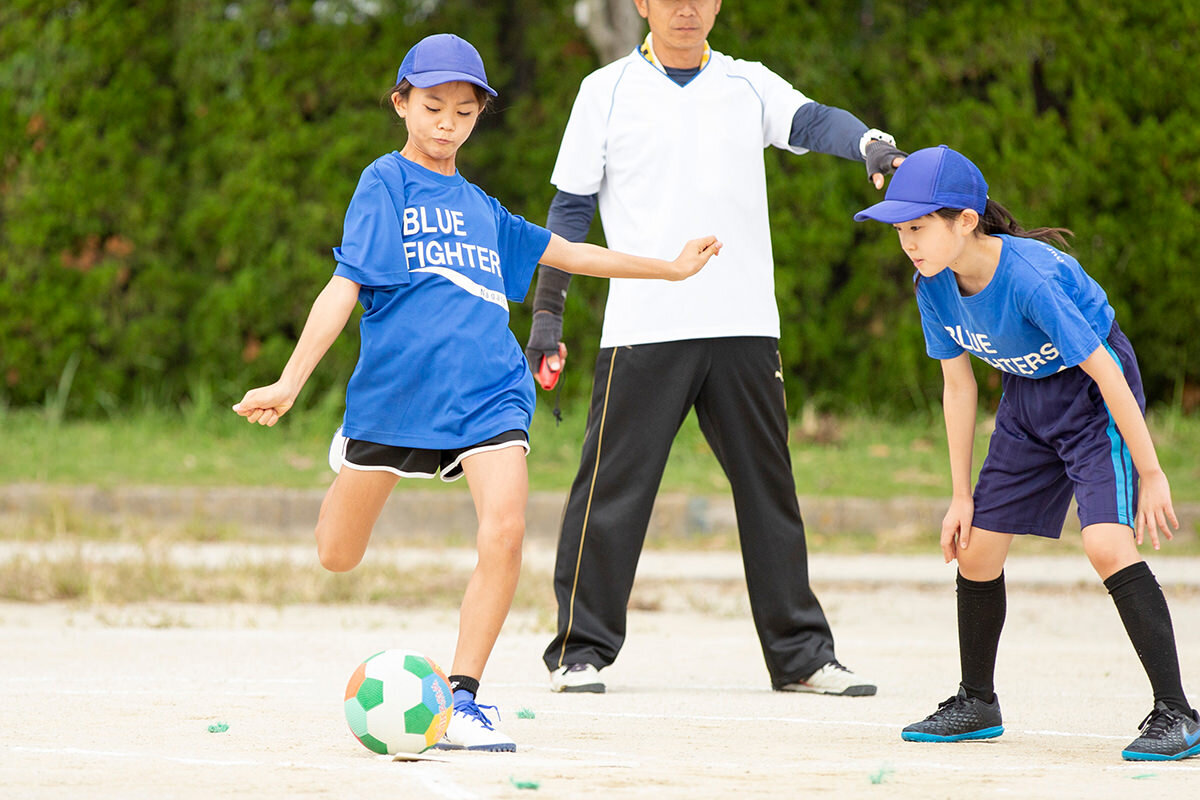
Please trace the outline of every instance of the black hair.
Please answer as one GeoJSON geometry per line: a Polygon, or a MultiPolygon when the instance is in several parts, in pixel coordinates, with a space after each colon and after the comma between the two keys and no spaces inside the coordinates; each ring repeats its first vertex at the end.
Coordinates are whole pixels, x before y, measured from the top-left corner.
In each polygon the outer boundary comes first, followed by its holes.
{"type": "MultiPolygon", "coordinates": [[[[1066,236],[1074,236],[1074,232],[1066,228],[1052,227],[1040,227],[1029,230],[1024,229],[1007,209],[989,197],[976,230],[983,235],[1005,234],[1017,237],[1036,239],[1063,249],[1069,249],[1066,236]]],[[[932,213],[951,223],[957,220],[964,210],[960,208],[942,208],[932,213]]],[[[923,277],[919,272],[914,276],[913,287],[915,293],[923,277]]]]}
{"type": "MultiPolygon", "coordinates": [[[[979,232],[986,235],[995,234],[1005,234],[1022,238],[1033,238],[1066,250],[1069,246],[1066,237],[1075,235],[1070,229],[1054,227],[1040,227],[1029,230],[1024,229],[1007,209],[989,198],[977,228],[979,232]]],[[[964,209],[942,208],[933,213],[949,221],[955,221],[964,209]]]]}
{"type": "MultiPolygon", "coordinates": [[[[381,104],[390,110],[393,106],[392,97],[397,94],[406,99],[414,86],[406,78],[401,80],[388,90],[381,99],[381,104]]],[[[480,115],[490,109],[492,97],[488,92],[478,85],[470,84],[475,94],[476,99],[480,107],[480,115]]]]}

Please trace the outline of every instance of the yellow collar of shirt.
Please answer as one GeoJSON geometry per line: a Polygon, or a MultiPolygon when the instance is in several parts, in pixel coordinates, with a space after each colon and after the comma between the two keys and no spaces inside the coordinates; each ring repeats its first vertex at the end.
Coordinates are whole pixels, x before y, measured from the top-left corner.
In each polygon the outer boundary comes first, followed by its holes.
{"type": "MultiPolygon", "coordinates": [[[[652,41],[652,34],[649,32],[639,48],[640,54],[652,65],[660,71],[666,74],[666,70],[654,53],[652,41]]],[[[699,70],[703,69],[710,60],[711,50],[706,40],[704,47],[704,51],[699,66],[699,70]]]]}

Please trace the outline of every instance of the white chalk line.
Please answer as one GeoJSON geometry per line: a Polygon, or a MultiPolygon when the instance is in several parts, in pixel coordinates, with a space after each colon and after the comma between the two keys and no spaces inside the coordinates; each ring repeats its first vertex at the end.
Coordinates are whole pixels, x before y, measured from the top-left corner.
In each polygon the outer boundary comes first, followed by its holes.
{"type": "MultiPolygon", "coordinates": [[[[836,761],[798,757],[792,766],[803,767],[805,772],[814,771],[851,774],[879,768],[892,772],[923,769],[957,773],[965,772],[979,773],[979,764],[961,764],[915,759],[893,758],[881,759],[876,756],[859,756],[851,754],[836,761]]],[[[1189,772],[1200,772],[1200,764],[1177,762],[1122,762],[1100,766],[1100,769],[1111,772],[1135,771],[1141,773],[1159,769],[1189,772]]],[[[989,764],[987,770],[997,772],[1031,774],[1042,772],[1073,772],[1081,768],[1076,763],[1056,763],[1036,764],[1028,763],[1008,765],[989,764]]],[[[531,746],[523,749],[574,755],[597,756],[598,752],[573,748],[552,748],[531,746]]],[[[721,762],[708,760],[704,765],[710,769],[745,770],[746,761],[721,762]]],[[[606,767],[641,769],[645,764],[635,761],[616,761],[601,764],[606,767]]],[[[624,754],[610,752],[606,754],[618,758],[624,754]]],[[[657,767],[663,765],[663,760],[659,758],[654,762],[657,767]]],[[[915,744],[917,748],[930,746],[925,744],[915,744]]],[[[906,747],[913,747],[913,743],[902,743],[906,747]]],[[[602,766],[589,763],[588,766],[602,766]]]]}
{"type": "MultiPolygon", "coordinates": [[[[174,756],[142,751],[95,750],[73,747],[42,747],[13,745],[8,748],[10,752],[42,755],[63,756],[101,760],[155,760],[191,766],[226,767],[271,767],[289,769],[304,769],[330,772],[337,771],[358,771],[366,768],[393,769],[390,758],[384,763],[367,762],[348,764],[327,764],[288,760],[276,761],[253,759],[222,759],[174,756]]],[[[475,800],[478,796],[446,778],[424,772],[411,771],[406,775],[415,779],[436,796],[452,800],[475,800]]]]}
{"type": "Polygon", "coordinates": [[[8,748],[11,752],[50,755],[61,755],[87,758],[115,760],[124,759],[150,759],[188,765],[233,767],[240,766],[251,766],[255,767],[268,766],[329,771],[359,768],[359,765],[327,764],[320,764],[298,761],[269,761],[254,759],[221,759],[166,755],[159,753],[139,751],[96,750],[73,747],[42,747],[22,745],[12,745],[8,748]]]}
{"type": "MultiPolygon", "coordinates": [[[[37,685],[37,696],[153,697],[165,694],[178,695],[182,687],[184,691],[202,691],[209,696],[253,699],[284,698],[292,696],[285,688],[315,685],[316,680],[297,678],[231,678],[166,681],[162,680],[146,680],[137,676],[83,677],[71,679],[75,686],[63,686],[61,678],[54,676],[0,676],[0,685],[37,685]],[[139,688],[113,688],[104,684],[133,683],[139,688]],[[94,689],[86,684],[102,684],[94,689]]],[[[0,692],[28,692],[30,689],[3,689],[0,692]]]]}
{"type": "MultiPolygon", "coordinates": [[[[908,724],[838,719],[818,719],[798,717],[673,714],[668,718],[689,721],[751,723],[781,723],[803,725],[844,726],[892,729],[899,730],[908,724]]],[[[168,689],[87,689],[58,688],[47,691],[39,690],[40,694],[68,696],[144,696],[158,694],[168,689]]],[[[664,719],[662,714],[589,710],[577,710],[541,709],[536,713],[550,715],[599,717],[633,719],[664,719]]],[[[1047,730],[1014,730],[1010,728],[1010,732],[1031,736],[1117,740],[1130,739],[1128,734],[1117,735],[1047,730]]],[[[252,699],[281,696],[264,692],[241,692],[232,690],[212,693],[219,696],[252,699]]],[[[246,681],[244,683],[312,684],[312,680],[276,680],[246,681]]],[[[49,679],[0,678],[0,682],[48,682],[49,679]]],[[[169,689],[173,693],[178,693],[178,685],[169,689]]],[[[231,681],[221,681],[227,685],[231,681]]]]}
{"type": "MultiPolygon", "coordinates": [[[[202,679],[181,681],[188,683],[200,683],[224,685],[247,684],[279,684],[292,685],[299,684],[310,685],[316,683],[315,679],[307,678],[222,678],[218,679],[202,679]]],[[[123,681],[144,685],[155,682],[134,676],[92,676],[72,679],[78,683],[109,683],[123,681]]],[[[61,683],[63,678],[55,676],[21,676],[0,676],[0,682],[15,683],[61,683]]],[[[169,681],[162,679],[160,683],[178,688],[180,680],[169,681]]]]}
{"type": "MultiPolygon", "coordinates": [[[[236,767],[272,767],[333,772],[368,768],[365,763],[345,764],[323,764],[292,760],[275,761],[248,759],[215,759],[164,755],[159,753],[100,750],[70,747],[40,747],[12,745],[9,752],[110,760],[149,759],[194,766],[236,767]]],[[[891,771],[923,769],[957,773],[978,771],[978,765],[958,764],[918,759],[884,759],[847,757],[838,761],[798,759],[794,766],[834,773],[857,773],[882,763],[884,769],[891,771]]],[[[522,755],[528,755],[530,751],[584,756],[584,766],[641,769],[642,763],[629,754],[562,748],[522,746],[522,755]],[[610,756],[604,760],[591,762],[598,755],[610,756]]],[[[427,771],[446,767],[430,761],[425,770],[408,774],[424,784],[432,793],[449,800],[474,800],[477,796],[440,774],[427,771]]],[[[1122,762],[1099,767],[1104,771],[1117,772],[1160,770],[1200,772],[1200,766],[1179,762],[1122,762]]],[[[1072,772],[1080,769],[1078,764],[1025,764],[1007,766],[992,764],[987,768],[992,771],[1027,774],[1035,772],[1072,772]]],[[[562,766],[562,762],[555,759],[506,757],[503,763],[508,767],[562,766]]],[[[745,762],[709,763],[709,767],[745,769],[745,762]]],[[[388,768],[381,764],[372,764],[377,768],[388,768]]]]}

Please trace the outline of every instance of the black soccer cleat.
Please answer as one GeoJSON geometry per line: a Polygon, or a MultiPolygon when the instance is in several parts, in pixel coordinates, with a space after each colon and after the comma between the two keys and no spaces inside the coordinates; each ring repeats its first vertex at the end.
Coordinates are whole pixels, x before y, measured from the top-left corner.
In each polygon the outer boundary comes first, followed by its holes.
{"type": "Polygon", "coordinates": [[[1122,751],[1122,757],[1126,760],[1142,761],[1149,760],[1177,760],[1200,754],[1200,715],[1194,710],[1187,714],[1171,709],[1160,701],[1139,725],[1140,735],[1122,751]]]}
{"type": "Polygon", "coordinates": [[[1004,732],[998,699],[995,695],[991,703],[986,703],[978,698],[968,696],[961,687],[956,695],[940,703],[937,710],[923,720],[903,728],[901,736],[904,741],[933,742],[953,742],[957,741],[987,739],[998,737],[1004,732]]]}

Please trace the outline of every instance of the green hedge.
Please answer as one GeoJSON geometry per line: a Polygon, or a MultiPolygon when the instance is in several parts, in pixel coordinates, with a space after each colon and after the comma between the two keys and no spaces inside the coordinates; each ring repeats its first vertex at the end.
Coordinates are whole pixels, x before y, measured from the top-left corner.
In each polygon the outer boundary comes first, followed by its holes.
{"type": "MultiPolygon", "coordinates": [[[[232,402],[250,385],[275,379],[295,340],[311,302],[330,273],[345,207],[362,167],[403,142],[403,129],[379,103],[407,46],[428,33],[455,30],[479,46],[501,99],[460,155],[460,170],[516,212],[542,223],[553,190],[547,182],[578,81],[599,63],[572,19],[572,0],[458,0],[146,2],[8,0],[0,15],[0,404],[58,403],[74,415],[213,397],[232,402]]],[[[1139,351],[1150,401],[1187,406],[1200,391],[1200,349],[1188,333],[1200,304],[1193,258],[1200,249],[1200,146],[1192,124],[1200,114],[1200,91],[1187,79],[1200,37],[1200,8],[1161,0],[1038,3],[946,2],[740,0],[725,4],[711,39],[717,50],[766,63],[817,101],[848,108],[913,148],[945,142],[973,156],[992,183],[992,194],[1028,224],[1064,225],[1077,231],[1074,253],[1105,288],[1139,351]]],[[[938,365],[925,357],[906,262],[885,226],[854,224],[850,214],[877,198],[859,165],[819,154],[798,158],[774,151],[767,154],[785,363],[793,405],[907,411],[935,403],[940,390],[938,365]]],[[[576,398],[587,394],[606,288],[604,281],[576,278],[568,304],[566,331],[573,358],[565,389],[576,398]]],[[[357,355],[356,336],[343,335],[305,390],[305,403],[341,390],[357,355]]],[[[513,307],[513,328],[524,340],[529,304],[513,307]]],[[[995,374],[979,371],[995,400],[995,374]]]]}

